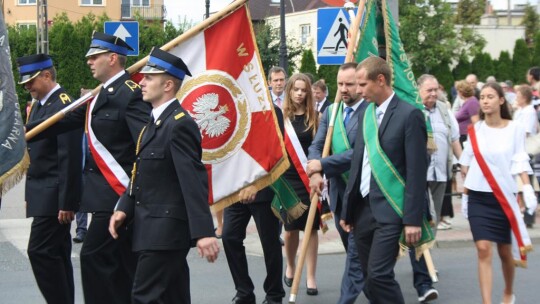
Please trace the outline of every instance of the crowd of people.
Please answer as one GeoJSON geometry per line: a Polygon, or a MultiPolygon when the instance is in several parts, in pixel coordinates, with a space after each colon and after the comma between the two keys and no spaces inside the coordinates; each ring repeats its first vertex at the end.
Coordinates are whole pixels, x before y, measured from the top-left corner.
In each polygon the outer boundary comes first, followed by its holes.
{"type": "MultiPolygon", "coordinates": [[[[355,303],[362,291],[372,303],[405,303],[400,286],[393,275],[396,259],[404,245],[408,248],[419,303],[438,299],[424,256],[417,257],[414,246],[430,243],[438,230],[452,229],[452,188],[455,172],[460,170],[465,182],[461,211],[469,220],[477,251],[480,290],[484,303],[492,303],[492,242],[496,242],[505,284],[503,303],[514,303],[513,285],[515,261],[524,266],[526,252],[532,248],[525,226],[532,226],[537,205],[534,162],[526,152],[525,139],[539,133],[538,97],[540,86],[540,67],[528,70],[528,84],[497,83],[492,76],[482,85],[473,74],[455,83],[451,104],[436,77],[425,73],[417,79],[418,92],[424,106],[422,110],[400,99],[392,88],[392,71],[383,58],[375,57],[341,65],[337,74],[337,92],[329,92],[324,80],[313,81],[310,75],[297,73],[288,77],[284,69],[274,66],[268,74],[269,89],[280,131],[292,142],[286,153],[301,160],[301,164],[291,165],[281,178],[290,188],[290,195],[278,197],[282,205],[295,205],[296,215],[274,213],[271,206],[277,197],[272,186],[261,190],[249,185],[238,194],[238,201],[219,214],[216,229],[208,205],[208,177],[202,161],[201,135],[195,122],[175,97],[186,75],[191,76],[188,61],[154,48],[137,85],[124,69],[129,46],[119,37],[95,32],[86,58],[91,73],[102,85],[93,101],[67,114],[65,118],[28,142],[31,163],[26,182],[27,217],[33,217],[28,254],[39,289],[48,303],[74,303],[74,288],[70,228],[76,212],[93,214],[86,233],[73,241],[81,241],[81,275],[85,303],[190,303],[189,267],[185,258],[192,246],[211,263],[217,259],[220,250],[217,238],[221,240],[235,288],[233,304],[256,303],[254,284],[250,276],[244,244],[247,226],[252,216],[259,232],[267,274],[264,280],[265,303],[283,303],[286,287],[291,287],[295,279],[297,251],[314,194],[321,197],[311,229],[306,255],[306,294],[318,296],[317,275],[318,236],[329,208],[346,253],[338,304],[355,303]],[[333,131],[330,155],[322,155],[328,130],[333,131]],[[437,150],[428,151],[428,125],[437,150]],[[337,93],[339,102],[327,101],[328,93],[337,93]],[[85,129],[85,145],[80,143],[85,129]]],[[[30,130],[74,100],[56,82],[56,72],[51,58],[43,53],[19,58],[20,83],[33,97],[25,129],[30,130]]]]}

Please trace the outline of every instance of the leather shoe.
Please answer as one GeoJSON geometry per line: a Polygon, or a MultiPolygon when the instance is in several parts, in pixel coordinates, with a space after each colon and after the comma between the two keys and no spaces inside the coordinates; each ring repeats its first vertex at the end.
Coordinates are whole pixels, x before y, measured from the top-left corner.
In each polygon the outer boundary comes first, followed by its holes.
{"type": "Polygon", "coordinates": [[[252,299],[247,299],[241,298],[237,296],[235,296],[232,300],[232,304],[256,304],[256,302],[255,297],[251,298],[252,299]]]}
{"type": "Polygon", "coordinates": [[[73,242],[76,243],[82,243],[84,241],[85,235],[81,233],[77,234],[73,239],[73,242]]]}
{"type": "Polygon", "coordinates": [[[316,288],[307,288],[306,292],[307,294],[308,295],[313,296],[318,295],[318,289],[316,288]]]}
{"type": "Polygon", "coordinates": [[[277,301],[269,299],[265,299],[262,303],[263,304],[282,304],[282,300],[277,301]]]}
{"type": "Polygon", "coordinates": [[[293,282],[293,278],[288,278],[285,274],[283,279],[284,281],[284,282],[287,287],[291,287],[293,282]]]}

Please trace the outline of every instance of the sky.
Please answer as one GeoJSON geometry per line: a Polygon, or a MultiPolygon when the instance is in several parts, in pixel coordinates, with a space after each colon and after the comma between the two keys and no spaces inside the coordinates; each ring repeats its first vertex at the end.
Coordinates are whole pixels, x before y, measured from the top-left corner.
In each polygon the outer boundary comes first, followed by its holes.
{"type": "MultiPolygon", "coordinates": [[[[192,21],[194,23],[198,23],[203,20],[206,8],[206,0],[164,0],[167,11],[167,19],[172,21],[173,23],[177,24],[179,20],[183,20],[185,16],[188,21],[192,21]]],[[[229,4],[232,0],[210,0],[210,13],[218,11],[229,4]]],[[[495,9],[507,9],[507,0],[490,0],[495,9]]],[[[526,3],[528,0],[511,0],[511,4],[512,8],[516,4],[526,3]]],[[[529,0],[530,3],[536,3],[538,0],[529,0]]],[[[250,0],[253,1],[268,1],[266,0],[250,0]]]]}

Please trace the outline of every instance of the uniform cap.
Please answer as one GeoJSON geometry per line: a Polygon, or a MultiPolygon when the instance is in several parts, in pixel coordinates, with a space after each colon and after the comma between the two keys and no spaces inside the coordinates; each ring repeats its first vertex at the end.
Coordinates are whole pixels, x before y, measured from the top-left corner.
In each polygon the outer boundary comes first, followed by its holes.
{"type": "Polygon", "coordinates": [[[18,67],[20,75],[19,84],[23,84],[37,77],[42,70],[47,69],[53,67],[52,59],[48,55],[44,54],[37,54],[33,55],[21,57],[17,59],[18,67]]]}
{"type": "Polygon", "coordinates": [[[94,32],[92,38],[90,48],[87,53],[86,57],[103,53],[109,52],[113,52],[122,55],[126,56],[129,51],[135,50],[130,46],[122,39],[113,35],[98,32],[94,32]]]}
{"type": "Polygon", "coordinates": [[[157,48],[153,48],[149,56],[146,66],[145,65],[139,73],[148,74],[152,74],[167,73],[178,79],[183,80],[185,75],[192,76],[188,68],[181,58],[157,48]]]}

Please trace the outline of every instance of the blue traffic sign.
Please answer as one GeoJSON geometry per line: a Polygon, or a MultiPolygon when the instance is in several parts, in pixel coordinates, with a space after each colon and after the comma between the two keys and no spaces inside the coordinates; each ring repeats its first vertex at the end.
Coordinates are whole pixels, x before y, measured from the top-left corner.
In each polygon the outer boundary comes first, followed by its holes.
{"type": "MultiPolygon", "coordinates": [[[[344,63],[348,44],[348,34],[351,21],[348,12],[343,8],[320,8],[317,12],[317,63],[322,64],[339,65],[344,63]]],[[[358,10],[355,7],[355,16],[358,10]]]]}
{"type": "Polygon", "coordinates": [[[122,39],[130,46],[135,50],[133,51],[129,51],[128,56],[139,56],[139,26],[138,22],[134,21],[122,22],[116,22],[108,21],[104,23],[104,30],[106,34],[113,35],[118,37],[122,39]]]}

